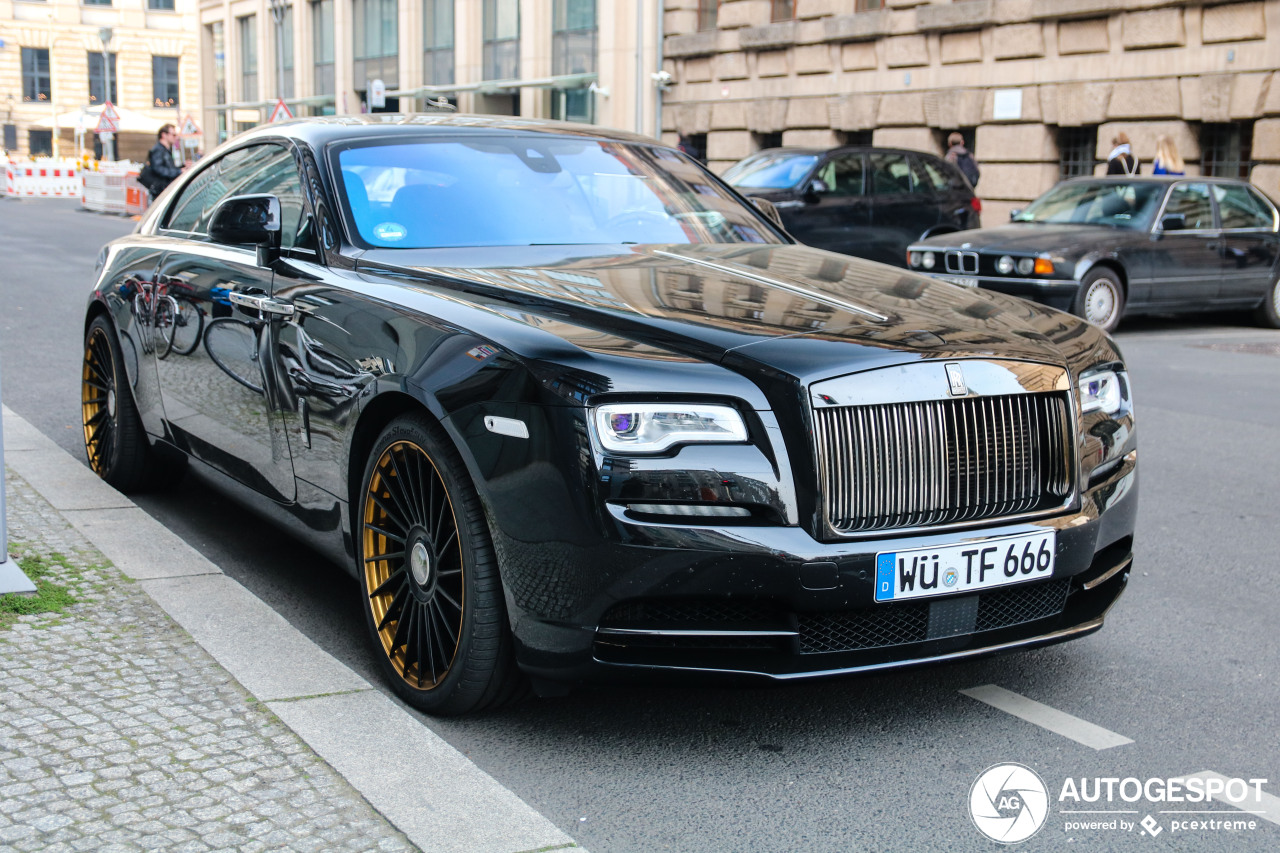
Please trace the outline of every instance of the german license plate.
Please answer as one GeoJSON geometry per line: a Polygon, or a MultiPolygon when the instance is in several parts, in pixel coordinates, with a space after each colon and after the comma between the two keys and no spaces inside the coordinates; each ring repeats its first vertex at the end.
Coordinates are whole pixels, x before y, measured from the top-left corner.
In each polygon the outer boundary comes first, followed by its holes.
{"type": "Polygon", "coordinates": [[[877,602],[895,601],[979,590],[1047,578],[1053,574],[1056,532],[1052,530],[948,546],[878,553],[876,557],[876,581],[875,598],[877,602]]]}
{"type": "Polygon", "coordinates": [[[978,279],[974,277],[939,276],[943,280],[963,287],[974,288],[978,288],[978,279]]]}

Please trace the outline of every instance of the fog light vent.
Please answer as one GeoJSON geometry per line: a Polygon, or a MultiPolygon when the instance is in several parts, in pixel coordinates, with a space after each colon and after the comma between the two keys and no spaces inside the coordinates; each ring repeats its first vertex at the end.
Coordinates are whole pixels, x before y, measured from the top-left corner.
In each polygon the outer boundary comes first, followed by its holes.
{"type": "Polygon", "coordinates": [[[628,505],[628,510],[633,512],[656,515],[666,515],[686,517],[704,517],[745,518],[751,515],[750,510],[742,507],[698,504],[661,504],[633,503],[628,505]]]}

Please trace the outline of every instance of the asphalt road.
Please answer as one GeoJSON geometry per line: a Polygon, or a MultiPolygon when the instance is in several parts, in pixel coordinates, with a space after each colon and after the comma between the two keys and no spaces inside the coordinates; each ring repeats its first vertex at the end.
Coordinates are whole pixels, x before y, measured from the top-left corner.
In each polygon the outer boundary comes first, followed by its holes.
{"type": "MultiPolygon", "coordinates": [[[[1134,577],[1103,631],[1075,643],[994,659],[869,678],[751,690],[637,689],[584,692],[557,700],[536,700],[475,720],[422,721],[592,851],[993,850],[968,817],[968,797],[975,778],[991,765],[1015,761],[1036,770],[1049,787],[1049,816],[1043,830],[1018,848],[1029,850],[1280,850],[1280,801],[1242,806],[1267,815],[1252,815],[1224,804],[1064,803],[1057,797],[1068,777],[1168,778],[1209,771],[1229,777],[1269,779],[1263,791],[1280,795],[1280,654],[1276,640],[1280,539],[1280,332],[1258,329],[1240,316],[1129,321],[1117,335],[1133,377],[1139,421],[1142,492],[1134,577]],[[1100,750],[971,698],[959,691],[994,684],[1131,741],[1100,750]],[[1160,831],[1064,828],[1068,820],[1139,821],[1150,813],[1160,831]],[[1174,829],[1173,820],[1255,820],[1253,831],[1174,829]],[[1124,815],[1077,815],[1064,810],[1128,810],[1124,815]],[[1218,815],[1163,814],[1209,808],[1218,815]]],[[[77,398],[83,310],[100,244],[133,228],[128,220],[83,213],[72,202],[0,200],[0,368],[5,403],[82,459],[77,398]]],[[[352,582],[342,571],[191,477],[174,493],[137,501],[335,656],[377,683],[352,582]]]]}

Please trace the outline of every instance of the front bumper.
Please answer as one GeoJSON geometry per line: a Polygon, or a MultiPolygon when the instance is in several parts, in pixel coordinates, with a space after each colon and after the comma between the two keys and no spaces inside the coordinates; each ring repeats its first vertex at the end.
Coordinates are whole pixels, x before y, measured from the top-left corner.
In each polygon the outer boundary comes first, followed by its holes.
{"type": "Polygon", "coordinates": [[[937,279],[954,283],[962,279],[972,280],[979,288],[1021,297],[1065,311],[1070,311],[1075,301],[1079,288],[1079,282],[1071,279],[1035,279],[976,275],[966,276],[959,274],[929,272],[924,274],[937,279]]]}
{"type": "Polygon", "coordinates": [[[1104,479],[1090,484],[1076,511],[1053,518],[967,530],[834,543],[817,541],[798,527],[691,527],[637,522],[618,510],[612,517],[620,539],[582,552],[567,543],[551,568],[542,556],[539,571],[521,571],[520,559],[535,554],[499,534],[497,540],[521,667],[538,680],[569,682],[650,679],[678,682],[682,677],[777,681],[871,671],[949,660],[1059,642],[1094,632],[1128,583],[1137,503],[1136,451],[1131,451],[1104,479]],[[956,543],[1029,532],[1046,526],[1058,531],[1054,576],[1047,580],[978,592],[891,603],[873,602],[876,552],[956,543]]]}

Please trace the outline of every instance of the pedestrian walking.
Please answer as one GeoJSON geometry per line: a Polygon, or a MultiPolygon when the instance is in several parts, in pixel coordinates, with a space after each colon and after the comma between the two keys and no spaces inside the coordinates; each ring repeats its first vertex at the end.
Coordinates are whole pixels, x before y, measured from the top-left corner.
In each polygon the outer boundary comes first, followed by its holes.
{"type": "Polygon", "coordinates": [[[1185,175],[1185,163],[1178,153],[1176,145],[1168,135],[1160,135],[1157,140],[1156,154],[1153,165],[1153,175],[1185,175]]]}
{"type": "Polygon", "coordinates": [[[138,182],[147,189],[153,199],[161,192],[191,164],[187,163],[180,167],[175,164],[173,156],[173,146],[178,137],[176,126],[170,123],[162,126],[157,134],[157,141],[148,153],[148,160],[139,174],[138,182]]]}
{"type": "Polygon", "coordinates": [[[973,154],[965,147],[963,135],[958,132],[952,132],[948,138],[948,150],[944,156],[945,160],[953,164],[961,171],[972,186],[976,187],[980,176],[980,170],[973,154]]]}
{"type": "Polygon", "coordinates": [[[1138,160],[1132,155],[1129,137],[1123,132],[1118,132],[1112,140],[1113,148],[1107,157],[1107,175],[1134,175],[1138,174],[1139,165],[1138,160]]]}

